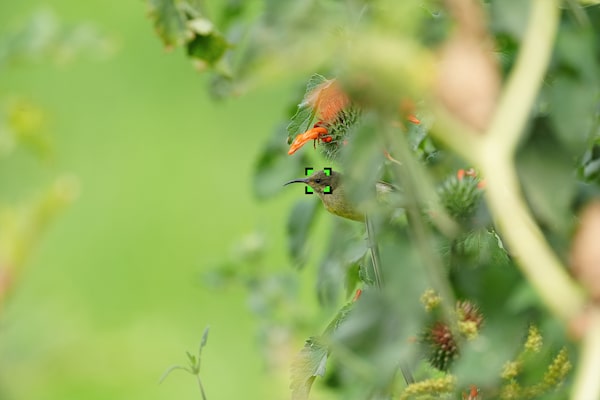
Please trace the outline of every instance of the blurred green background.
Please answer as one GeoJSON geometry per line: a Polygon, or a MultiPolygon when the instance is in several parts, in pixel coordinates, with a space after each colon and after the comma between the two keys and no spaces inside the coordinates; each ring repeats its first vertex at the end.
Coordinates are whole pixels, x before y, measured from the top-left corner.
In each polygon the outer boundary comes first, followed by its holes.
{"type": "MultiPolygon", "coordinates": [[[[205,326],[212,326],[203,357],[202,375],[209,399],[259,399],[288,397],[287,370],[267,374],[256,340],[257,323],[249,309],[244,288],[235,286],[223,291],[208,290],[201,277],[203,269],[227,257],[232,243],[244,234],[258,230],[266,235],[269,266],[276,270],[289,268],[283,241],[287,208],[301,190],[291,190],[268,203],[258,204],[251,195],[252,166],[261,145],[284,114],[292,83],[279,82],[239,98],[216,104],[206,94],[206,78],[198,74],[179,51],[166,54],[147,17],[144,2],[121,2],[56,0],[48,4],[28,0],[0,3],[0,29],[4,34],[45,6],[67,25],[88,22],[109,38],[116,47],[108,58],[85,54],[70,63],[26,62],[4,67],[0,73],[0,95],[22,97],[40,106],[47,114],[45,127],[54,142],[53,159],[42,164],[32,156],[20,153],[0,164],[1,198],[14,203],[35,195],[56,176],[70,173],[78,179],[80,195],[49,227],[32,256],[0,319],[0,399],[184,399],[201,398],[193,377],[177,371],[160,385],[156,382],[169,365],[186,363],[185,350],[195,352],[205,326]]],[[[300,276],[308,314],[315,310],[308,270],[300,276]]]]}

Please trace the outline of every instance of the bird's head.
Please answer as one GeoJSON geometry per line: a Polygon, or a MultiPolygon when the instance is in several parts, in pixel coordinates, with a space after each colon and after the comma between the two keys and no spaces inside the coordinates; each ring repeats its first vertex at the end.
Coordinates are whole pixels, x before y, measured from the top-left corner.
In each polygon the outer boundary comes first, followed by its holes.
{"type": "Polygon", "coordinates": [[[322,195],[330,194],[334,193],[339,186],[341,178],[341,174],[334,171],[329,170],[327,171],[321,170],[305,178],[299,179],[295,179],[290,181],[285,184],[286,185],[293,183],[304,183],[308,185],[312,188],[314,192],[321,196],[322,195]]]}

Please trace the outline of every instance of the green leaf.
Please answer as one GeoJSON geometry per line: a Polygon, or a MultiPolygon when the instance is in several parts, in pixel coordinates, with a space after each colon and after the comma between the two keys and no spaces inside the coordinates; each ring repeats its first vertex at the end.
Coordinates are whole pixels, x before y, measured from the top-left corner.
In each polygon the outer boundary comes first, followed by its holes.
{"type": "Polygon", "coordinates": [[[292,363],[291,372],[291,380],[292,400],[303,400],[308,399],[311,388],[317,376],[324,376],[325,372],[325,367],[328,356],[328,351],[326,347],[318,341],[316,337],[311,337],[306,342],[303,349],[296,357],[292,363]]]}
{"type": "MultiPolygon", "coordinates": [[[[326,249],[327,248],[319,265],[317,280],[317,292],[320,305],[329,306],[336,304],[339,300],[339,296],[346,282],[348,270],[354,266],[356,267],[367,251],[366,241],[363,236],[364,232],[364,228],[360,225],[335,217],[326,249]]],[[[358,281],[358,271],[355,267],[356,278],[358,281]]],[[[352,284],[351,290],[356,285],[352,284]]]]}
{"type": "Polygon", "coordinates": [[[550,89],[550,104],[551,110],[550,117],[552,122],[555,127],[558,138],[562,143],[575,154],[581,154],[583,151],[589,139],[594,121],[598,118],[595,114],[597,108],[598,98],[598,88],[587,81],[581,80],[566,76],[560,76],[553,83],[550,89]]]}
{"type": "MultiPolygon", "coordinates": [[[[272,197],[280,192],[284,189],[283,185],[285,181],[284,177],[294,177],[298,172],[303,170],[305,165],[308,165],[307,155],[302,154],[297,157],[289,157],[287,154],[287,147],[285,144],[285,124],[275,129],[268,142],[263,148],[259,156],[255,167],[253,179],[253,191],[255,196],[260,199],[264,199],[272,197]]],[[[286,188],[289,190],[296,188],[296,184],[286,188]]]]}
{"type": "Polygon", "coordinates": [[[297,201],[293,207],[289,217],[287,225],[288,239],[288,248],[290,256],[296,266],[301,267],[305,264],[308,254],[308,244],[309,234],[315,218],[317,211],[321,205],[319,200],[314,196],[315,198],[308,201],[304,199],[297,201]]]}
{"type": "Polygon", "coordinates": [[[205,34],[196,33],[194,37],[187,45],[187,52],[189,56],[205,62],[210,66],[214,66],[223,56],[229,47],[229,43],[227,41],[220,33],[212,30],[205,34]]]}
{"type": "Polygon", "coordinates": [[[209,332],[210,328],[208,325],[205,329],[201,339],[200,347],[199,351],[199,355],[204,347],[206,346],[209,332]]]}
{"type": "Polygon", "coordinates": [[[573,178],[573,161],[564,148],[550,133],[551,131],[545,118],[539,118],[534,121],[533,134],[526,146],[520,150],[517,156],[517,168],[523,184],[523,188],[527,199],[531,205],[534,215],[549,228],[556,232],[566,232],[570,219],[570,205],[575,193],[575,182],[573,178]]]}
{"type": "MultiPolygon", "coordinates": [[[[291,372],[291,378],[292,400],[304,400],[308,398],[311,388],[317,376],[324,377],[326,365],[329,353],[328,347],[321,341],[320,337],[310,337],[306,342],[304,347],[296,357],[292,363],[291,372]]],[[[333,320],[329,323],[322,336],[326,337],[334,333],[345,320],[354,306],[354,302],[349,302],[342,307],[337,313],[333,320]]]]}
{"type": "Polygon", "coordinates": [[[327,79],[321,75],[317,74],[313,74],[307,83],[305,94],[302,102],[298,105],[298,109],[296,113],[292,118],[287,128],[288,134],[288,144],[292,142],[295,136],[308,130],[315,116],[315,112],[306,100],[313,90],[319,85],[327,81],[327,79]]]}
{"type": "Polygon", "coordinates": [[[324,332],[324,335],[330,335],[337,331],[337,330],[346,319],[354,307],[355,302],[348,302],[339,310],[333,320],[329,323],[324,332]]]}
{"type": "Polygon", "coordinates": [[[528,25],[529,12],[530,6],[530,1],[518,0],[492,0],[490,16],[492,17],[491,24],[493,31],[507,33],[515,38],[520,39],[523,35],[528,25]]]}
{"type": "Polygon", "coordinates": [[[149,0],[149,5],[150,9],[149,13],[152,19],[154,19],[154,26],[159,36],[167,47],[173,47],[185,43],[187,34],[187,28],[184,14],[177,8],[174,0],[149,0]]]}

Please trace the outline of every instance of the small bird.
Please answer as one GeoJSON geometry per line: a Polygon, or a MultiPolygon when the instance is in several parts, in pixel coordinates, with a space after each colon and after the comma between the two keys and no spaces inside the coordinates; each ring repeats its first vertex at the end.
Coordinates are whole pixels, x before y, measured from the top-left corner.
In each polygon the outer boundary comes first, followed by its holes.
{"type": "MultiPolygon", "coordinates": [[[[359,210],[349,201],[344,189],[343,180],[343,174],[330,170],[322,170],[302,179],[294,179],[284,184],[287,185],[293,183],[304,183],[310,186],[320,198],[327,211],[335,215],[352,220],[363,222],[365,221],[365,213],[359,210]]],[[[377,182],[376,187],[377,197],[390,193],[395,192],[396,188],[390,184],[383,182],[377,182]]]]}

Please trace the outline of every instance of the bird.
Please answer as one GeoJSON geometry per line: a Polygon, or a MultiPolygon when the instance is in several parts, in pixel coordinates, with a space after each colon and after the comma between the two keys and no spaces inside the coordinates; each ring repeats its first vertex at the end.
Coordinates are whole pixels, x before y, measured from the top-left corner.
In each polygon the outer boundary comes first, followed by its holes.
{"type": "MultiPolygon", "coordinates": [[[[294,183],[303,183],[311,187],[315,193],[319,196],[326,210],[331,213],[340,217],[355,221],[365,222],[365,213],[357,208],[348,198],[346,193],[343,174],[327,168],[327,169],[318,171],[305,178],[291,180],[283,185],[288,185],[294,183]]],[[[382,182],[377,182],[375,188],[378,199],[390,193],[398,191],[396,187],[388,183],[382,182]]]]}

